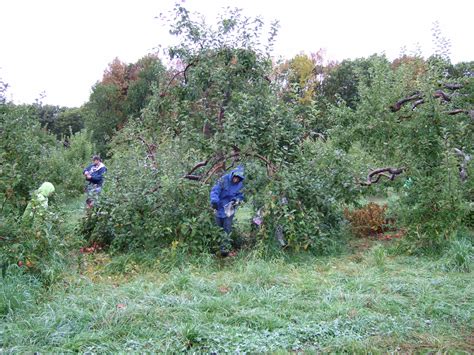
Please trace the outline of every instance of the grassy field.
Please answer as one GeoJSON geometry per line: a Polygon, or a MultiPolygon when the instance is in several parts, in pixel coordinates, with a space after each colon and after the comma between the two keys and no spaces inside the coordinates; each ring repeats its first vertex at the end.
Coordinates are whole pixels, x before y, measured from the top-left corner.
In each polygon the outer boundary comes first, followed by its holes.
{"type": "MultiPolygon", "coordinates": [[[[436,261],[413,257],[390,257],[383,246],[375,244],[357,249],[349,255],[327,258],[299,257],[262,260],[243,253],[234,258],[224,260],[208,255],[166,271],[159,260],[140,262],[128,256],[112,259],[104,254],[87,255],[82,262],[83,267],[47,292],[34,292],[36,286],[18,288],[19,301],[15,309],[7,313],[0,324],[0,352],[116,352],[121,351],[182,352],[263,352],[326,351],[461,351],[474,352],[473,324],[474,286],[472,273],[443,272],[436,261]]],[[[21,275],[13,276],[2,285],[4,291],[14,288],[21,275]]]]}
{"type": "MultiPolygon", "coordinates": [[[[446,271],[444,260],[390,255],[390,244],[361,240],[353,242],[345,254],[332,257],[317,257],[299,254],[263,259],[249,252],[241,252],[235,258],[221,259],[209,254],[190,258],[186,255],[170,253],[165,259],[145,255],[124,255],[112,257],[104,253],[86,254],[73,263],[76,267],[65,271],[63,280],[46,290],[33,278],[13,268],[0,285],[0,353],[90,352],[94,353],[139,352],[179,352],[220,353],[225,352],[278,353],[344,351],[351,352],[428,352],[433,351],[474,352],[474,273],[446,271]]],[[[67,203],[68,228],[73,229],[83,214],[84,206],[82,198],[67,203]]],[[[235,222],[243,228],[251,217],[251,211],[247,206],[238,212],[235,222]]]]}

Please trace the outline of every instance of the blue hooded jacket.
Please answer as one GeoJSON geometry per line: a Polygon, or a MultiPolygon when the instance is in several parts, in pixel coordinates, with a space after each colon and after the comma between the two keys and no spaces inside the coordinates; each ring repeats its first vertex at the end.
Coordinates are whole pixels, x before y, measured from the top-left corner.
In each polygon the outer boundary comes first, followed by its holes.
{"type": "Polygon", "coordinates": [[[210,195],[210,202],[217,205],[217,212],[216,216],[220,218],[226,218],[224,207],[227,204],[232,200],[238,200],[242,201],[244,197],[242,192],[244,176],[243,169],[240,167],[223,176],[218,180],[211,190],[210,195]],[[233,183],[231,179],[236,175],[242,179],[237,183],[233,183]]]}
{"type": "Polygon", "coordinates": [[[100,186],[102,186],[103,182],[103,174],[105,174],[107,170],[107,169],[103,163],[99,163],[98,166],[93,165],[95,164],[91,164],[87,167],[83,171],[84,174],[87,170],[91,176],[91,178],[92,179],[88,180],[90,184],[94,184],[100,186]]]}

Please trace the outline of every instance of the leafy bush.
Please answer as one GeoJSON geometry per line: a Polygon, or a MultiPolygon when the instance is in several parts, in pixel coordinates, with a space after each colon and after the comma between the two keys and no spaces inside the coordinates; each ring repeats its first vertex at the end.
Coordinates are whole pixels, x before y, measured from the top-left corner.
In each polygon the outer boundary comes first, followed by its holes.
{"type": "Polygon", "coordinates": [[[17,265],[24,269],[27,273],[34,275],[46,285],[48,285],[58,280],[64,271],[64,267],[69,261],[69,252],[73,246],[77,246],[77,237],[72,235],[70,230],[67,228],[64,215],[55,208],[50,205],[49,210],[38,208],[32,217],[20,219],[10,216],[5,217],[0,225],[0,234],[2,238],[0,242],[0,255],[2,262],[2,269],[5,270],[11,265],[17,265]]]}
{"type": "Polygon", "coordinates": [[[97,242],[118,251],[161,249],[177,243],[195,251],[204,250],[213,244],[219,233],[213,219],[212,212],[209,207],[209,187],[205,185],[180,178],[180,159],[181,149],[171,144],[156,152],[156,157],[161,163],[159,169],[143,159],[136,158],[145,155],[139,145],[125,151],[115,151],[114,159],[110,161],[108,176],[98,206],[87,215],[82,224],[82,232],[88,241],[97,242]]]}
{"type": "Polygon", "coordinates": [[[2,207],[2,213],[6,215],[12,213],[19,216],[29,200],[30,192],[38,187],[44,181],[50,181],[55,185],[57,193],[63,196],[73,196],[83,189],[82,167],[89,161],[93,151],[93,146],[90,142],[90,135],[86,132],[73,134],[69,139],[69,146],[66,147],[53,136],[41,128],[38,122],[37,112],[34,108],[26,106],[17,106],[10,104],[0,105],[0,129],[2,133],[2,139],[0,143],[0,157],[1,161],[0,168],[0,191],[3,196],[2,207]]]}
{"type": "Polygon", "coordinates": [[[38,187],[41,181],[42,173],[47,167],[43,164],[44,162],[43,157],[47,157],[51,148],[55,146],[56,142],[54,137],[40,128],[34,109],[24,106],[15,106],[11,104],[0,105],[0,129],[2,136],[0,143],[0,191],[3,196],[2,207],[2,214],[15,213],[19,214],[20,210],[25,207],[29,198],[30,191],[38,187]]]}
{"type": "Polygon", "coordinates": [[[260,233],[267,239],[272,241],[277,228],[282,229],[288,246],[297,249],[308,249],[318,253],[332,253],[342,232],[342,202],[351,202],[358,193],[358,189],[352,180],[351,162],[347,154],[340,150],[334,149],[330,142],[329,143],[306,141],[301,148],[295,162],[282,167],[276,176],[271,180],[262,194],[265,198],[263,207],[265,224],[260,233]]]}

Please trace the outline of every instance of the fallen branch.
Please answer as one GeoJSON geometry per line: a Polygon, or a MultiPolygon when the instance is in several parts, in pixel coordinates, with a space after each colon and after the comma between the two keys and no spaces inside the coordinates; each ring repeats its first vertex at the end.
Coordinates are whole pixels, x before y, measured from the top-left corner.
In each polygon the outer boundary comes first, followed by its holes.
{"type": "Polygon", "coordinates": [[[360,185],[365,186],[369,186],[373,184],[378,182],[382,176],[383,176],[392,181],[406,169],[405,167],[397,168],[389,167],[385,167],[387,168],[382,168],[376,169],[370,172],[369,173],[365,182],[359,182],[360,185]]]}

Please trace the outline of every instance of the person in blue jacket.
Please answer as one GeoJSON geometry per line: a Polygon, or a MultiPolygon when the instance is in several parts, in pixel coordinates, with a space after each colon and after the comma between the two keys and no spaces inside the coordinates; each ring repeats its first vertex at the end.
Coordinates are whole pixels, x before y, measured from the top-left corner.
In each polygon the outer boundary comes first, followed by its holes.
{"type": "Polygon", "coordinates": [[[101,160],[99,156],[93,156],[92,163],[83,170],[83,174],[88,182],[86,190],[88,195],[87,203],[88,207],[91,207],[100,192],[101,192],[104,180],[104,174],[106,173],[107,169],[101,160]]]}
{"type": "Polygon", "coordinates": [[[244,173],[242,168],[238,166],[238,168],[223,176],[218,180],[211,190],[210,195],[210,200],[211,206],[215,211],[215,219],[218,226],[222,228],[225,233],[221,241],[220,251],[222,256],[228,256],[231,242],[230,238],[230,234],[232,230],[232,224],[236,206],[243,201],[244,197],[242,190],[243,189],[244,173]]]}

